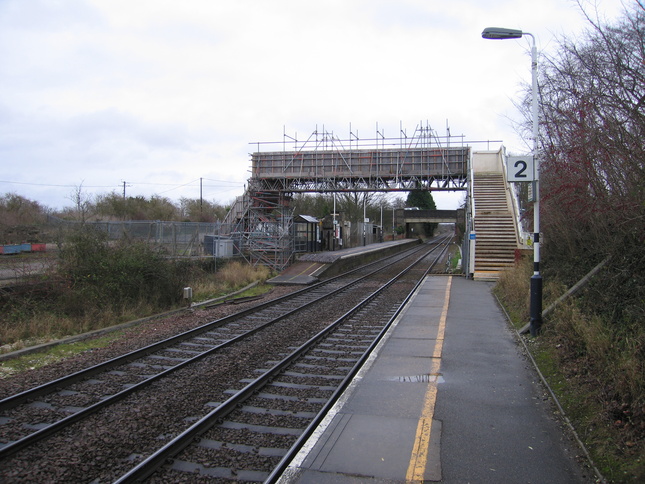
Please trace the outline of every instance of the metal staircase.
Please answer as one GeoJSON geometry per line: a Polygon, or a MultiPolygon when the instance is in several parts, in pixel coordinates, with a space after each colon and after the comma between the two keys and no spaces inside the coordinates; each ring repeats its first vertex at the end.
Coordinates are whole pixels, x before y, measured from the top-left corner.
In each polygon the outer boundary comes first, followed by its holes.
{"type": "Polygon", "coordinates": [[[475,202],[474,228],[476,234],[474,279],[497,279],[501,272],[514,264],[518,240],[512,209],[507,197],[505,182],[502,173],[480,173],[473,176],[473,195],[475,202]]]}

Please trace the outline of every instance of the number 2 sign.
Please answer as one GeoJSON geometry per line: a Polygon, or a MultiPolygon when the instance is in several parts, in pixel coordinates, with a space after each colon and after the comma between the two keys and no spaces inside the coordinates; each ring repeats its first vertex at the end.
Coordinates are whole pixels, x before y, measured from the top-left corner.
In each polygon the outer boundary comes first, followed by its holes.
{"type": "Polygon", "coordinates": [[[507,182],[530,182],[535,180],[534,173],[534,160],[532,155],[525,156],[509,156],[507,159],[507,182]]]}

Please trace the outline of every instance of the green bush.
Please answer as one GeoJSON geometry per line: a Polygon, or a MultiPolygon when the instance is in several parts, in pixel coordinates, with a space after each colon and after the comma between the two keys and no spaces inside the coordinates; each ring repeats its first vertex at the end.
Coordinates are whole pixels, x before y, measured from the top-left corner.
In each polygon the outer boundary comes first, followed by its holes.
{"type": "Polygon", "coordinates": [[[108,308],[114,310],[124,307],[145,304],[158,308],[166,308],[179,301],[181,297],[182,282],[189,272],[189,265],[168,259],[145,243],[122,241],[110,244],[104,233],[88,227],[83,227],[68,236],[60,251],[59,277],[68,283],[62,292],[62,304],[67,314],[85,314],[88,310],[108,308]]]}
{"type": "Polygon", "coordinates": [[[164,311],[183,302],[183,287],[190,286],[194,288],[195,297],[205,299],[229,293],[255,281],[263,281],[271,275],[264,266],[256,268],[238,262],[209,259],[205,260],[172,260],[144,242],[121,241],[117,242],[109,241],[105,233],[88,226],[82,226],[64,236],[59,247],[59,260],[39,282],[0,292],[0,346],[7,345],[33,344],[41,341],[89,331],[114,325],[120,322],[135,319],[164,311]]]}

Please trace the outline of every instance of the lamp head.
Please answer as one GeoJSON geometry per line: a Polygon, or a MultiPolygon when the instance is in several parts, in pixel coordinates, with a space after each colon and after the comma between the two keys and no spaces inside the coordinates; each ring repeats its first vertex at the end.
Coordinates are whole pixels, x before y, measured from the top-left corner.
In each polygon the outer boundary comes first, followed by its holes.
{"type": "Polygon", "coordinates": [[[523,34],[522,30],[504,28],[492,27],[488,27],[483,30],[482,35],[484,39],[515,39],[522,38],[523,34]]]}

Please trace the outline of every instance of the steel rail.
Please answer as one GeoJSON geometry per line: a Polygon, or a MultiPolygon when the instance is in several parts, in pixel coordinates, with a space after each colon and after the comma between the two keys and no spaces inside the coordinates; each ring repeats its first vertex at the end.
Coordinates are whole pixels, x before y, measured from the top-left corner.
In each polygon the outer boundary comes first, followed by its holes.
{"type": "MultiPolygon", "coordinates": [[[[59,388],[67,386],[112,368],[129,362],[145,356],[165,347],[218,327],[229,322],[272,306],[276,306],[281,303],[328,285],[337,280],[384,261],[407,253],[407,250],[402,253],[395,254],[387,258],[372,262],[329,279],[275,299],[205,324],[187,331],[117,357],[90,367],[0,400],[0,411],[11,409],[27,400],[47,394],[59,388]]],[[[415,247],[411,250],[420,250],[415,247]]]]}
{"type": "MultiPolygon", "coordinates": [[[[437,246],[416,260],[402,271],[360,302],[347,312],[260,376],[251,382],[220,405],[203,417],[121,477],[114,484],[120,484],[140,482],[150,476],[164,464],[166,460],[175,456],[191,444],[194,439],[208,430],[269,382],[322,339],[346,320],[363,308],[375,298],[396,282],[440,246],[437,246]]],[[[414,288],[404,301],[408,301],[411,295],[447,248],[447,243],[431,266],[426,269],[414,288]]],[[[379,341],[372,343],[365,354],[360,359],[362,364],[379,341]]],[[[350,376],[346,377],[341,384],[344,389],[354,376],[355,372],[350,376]]],[[[308,438],[315,428],[312,422],[305,430],[308,438]]],[[[397,310],[395,315],[386,323],[388,327],[400,312],[404,303],[397,310]]],[[[302,437],[297,440],[298,450],[303,444],[306,438],[302,437]]],[[[315,418],[318,424],[325,414],[321,411],[315,418]]],[[[333,395],[336,399],[342,391],[336,390],[333,395]]],[[[382,330],[378,335],[378,339],[382,338],[386,330],[382,330]]],[[[282,469],[286,460],[286,455],[279,465],[282,469]]],[[[355,365],[356,372],[360,366],[355,365]]],[[[328,406],[324,407],[326,413],[328,406]]]]}
{"type": "MultiPolygon", "coordinates": [[[[347,289],[386,268],[382,267],[375,269],[355,280],[330,292],[306,302],[256,327],[215,346],[155,375],[148,378],[79,411],[0,448],[0,459],[6,458],[58,432],[64,428],[84,419],[106,407],[115,403],[182,368],[194,363],[214,353],[239,342],[265,329],[283,319],[301,310],[347,289]]],[[[257,312],[258,308],[264,309],[268,306],[263,305],[243,311],[216,321],[217,326],[213,326],[214,322],[209,323],[177,336],[189,336],[184,338],[172,337],[144,348],[68,376],[33,389],[31,394],[27,394],[29,391],[16,395],[22,398],[12,400],[13,406],[4,408],[13,408],[28,399],[47,394],[61,386],[61,381],[68,385],[119,365],[153,353],[157,349],[168,347],[173,343],[187,339],[195,334],[196,329],[198,334],[205,331],[205,326],[209,329],[222,326],[227,322],[238,319],[248,314],[257,312]]],[[[346,273],[319,284],[316,287],[350,274],[346,273]]],[[[363,270],[380,262],[377,261],[352,271],[363,270]]],[[[310,292],[314,288],[310,287],[296,292],[300,294],[310,292]]],[[[402,259],[410,255],[396,254],[402,259]]],[[[278,298],[282,302],[293,298],[278,298]]],[[[7,402],[10,398],[0,402],[7,402]]]]}
{"type": "Polygon", "coordinates": [[[408,295],[402,302],[386,324],[363,354],[355,364],[325,405],[321,409],[274,469],[265,480],[263,484],[272,484],[276,482],[284,472],[288,466],[321,423],[324,418],[341,396],[379,343],[388,331],[391,326],[401,313],[423,281],[429,272],[433,269],[450,245],[450,240],[447,240],[439,254],[423,274],[408,295]]]}

